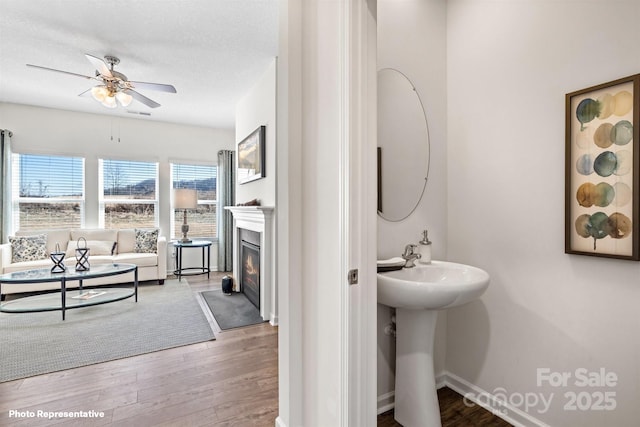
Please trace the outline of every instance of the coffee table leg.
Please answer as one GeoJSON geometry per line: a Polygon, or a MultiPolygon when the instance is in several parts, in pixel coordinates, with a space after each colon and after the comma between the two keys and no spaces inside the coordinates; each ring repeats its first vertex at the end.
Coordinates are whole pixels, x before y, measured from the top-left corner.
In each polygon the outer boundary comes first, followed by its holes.
{"type": "Polygon", "coordinates": [[[138,270],[137,265],[134,271],[134,284],[135,302],[139,301],[138,300],[138,270]]]}
{"type": "Polygon", "coordinates": [[[66,280],[63,276],[61,279],[61,303],[62,319],[64,322],[65,318],[66,300],[66,280]]]}
{"type": "Polygon", "coordinates": [[[210,253],[211,245],[208,245],[207,248],[207,277],[210,278],[210,253]]]}

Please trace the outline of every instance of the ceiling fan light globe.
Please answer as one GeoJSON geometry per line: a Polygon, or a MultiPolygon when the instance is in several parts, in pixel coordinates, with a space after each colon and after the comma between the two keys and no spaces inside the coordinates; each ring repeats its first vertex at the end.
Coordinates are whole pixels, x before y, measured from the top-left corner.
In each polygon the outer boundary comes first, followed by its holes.
{"type": "Polygon", "coordinates": [[[109,92],[105,86],[96,86],[92,88],[91,89],[91,93],[94,99],[100,102],[104,102],[105,98],[108,97],[109,92]]]}
{"type": "Polygon", "coordinates": [[[130,95],[124,92],[117,92],[115,96],[119,103],[124,107],[128,107],[131,103],[133,99],[134,98],[130,95]]]}
{"type": "Polygon", "coordinates": [[[112,95],[108,95],[110,96],[105,97],[104,101],[102,101],[102,105],[103,105],[108,108],[116,108],[117,106],[116,100],[114,96],[112,95]]]}

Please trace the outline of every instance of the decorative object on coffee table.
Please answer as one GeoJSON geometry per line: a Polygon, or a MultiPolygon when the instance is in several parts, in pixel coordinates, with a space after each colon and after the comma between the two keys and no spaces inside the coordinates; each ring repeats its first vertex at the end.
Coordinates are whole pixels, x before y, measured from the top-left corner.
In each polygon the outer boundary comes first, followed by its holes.
{"type": "Polygon", "coordinates": [[[183,224],[181,230],[183,234],[183,238],[179,240],[182,243],[189,243],[192,241],[186,236],[189,230],[189,226],[187,222],[187,209],[197,209],[197,190],[191,189],[179,188],[174,190],[174,205],[175,209],[184,209],[183,224]]]}
{"type": "Polygon", "coordinates": [[[50,271],[53,273],[61,273],[66,271],[66,268],[63,262],[66,254],[62,251],[60,249],[59,243],[56,243],[55,252],[51,252],[50,257],[54,264],[50,271]]]}
{"type": "Polygon", "coordinates": [[[80,237],[77,243],[77,247],[75,252],[76,260],[76,268],[75,266],[76,271],[87,271],[90,269],[89,256],[90,250],[87,246],[86,238],[80,237]],[[82,247],[80,241],[84,241],[83,246],[82,247]]]}

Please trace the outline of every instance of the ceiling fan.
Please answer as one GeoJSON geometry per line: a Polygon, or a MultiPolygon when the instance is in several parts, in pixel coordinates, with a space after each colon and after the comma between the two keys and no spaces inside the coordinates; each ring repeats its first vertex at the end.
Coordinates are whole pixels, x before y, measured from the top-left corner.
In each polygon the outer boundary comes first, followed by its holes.
{"type": "Polygon", "coordinates": [[[142,103],[151,108],[156,108],[161,105],[133,89],[146,89],[160,91],[170,93],[177,93],[174,86],[167,84],[152,83],[135,81],[131,81],[123,74],[114,70],[114,66],[119,64],[120,59],[114,56],[107,55],[102,59],[89,54],[84,54],[89,61],[96,69],[95,76],[89,76],[61,70],[30,64],[26,66],[72,75],[88,79],[96,80],[101,83],[78,95],[85,96],[91,93],[92,97],[106,107],[111,108],[116,108],[118,104],[124,107],[129,106],[134,99],[142,103]]]}

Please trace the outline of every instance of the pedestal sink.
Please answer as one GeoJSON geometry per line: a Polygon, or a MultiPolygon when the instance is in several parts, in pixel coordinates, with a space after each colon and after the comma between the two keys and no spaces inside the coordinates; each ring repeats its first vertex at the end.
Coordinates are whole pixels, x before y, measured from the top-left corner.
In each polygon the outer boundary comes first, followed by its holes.
{"type": "Polygon", "coordinates": [[[437,427],[441,426],[433,366],[433,348],[437,311],[467,303],[481,296],[489,285],[489,275],[483,270],[467,265],[441,261],[432,261],[431,264],[419,264],[412,268],[377,274],[377,291],[379,303],[396,308],[396,368],[395,391],[395,419],[405,427],[437,427]]]}

